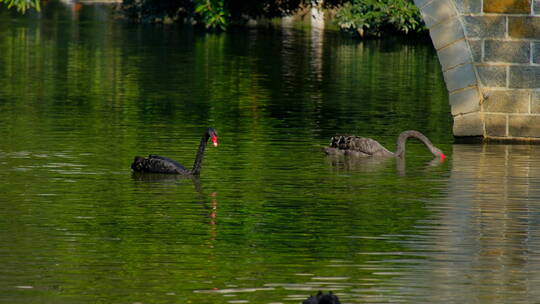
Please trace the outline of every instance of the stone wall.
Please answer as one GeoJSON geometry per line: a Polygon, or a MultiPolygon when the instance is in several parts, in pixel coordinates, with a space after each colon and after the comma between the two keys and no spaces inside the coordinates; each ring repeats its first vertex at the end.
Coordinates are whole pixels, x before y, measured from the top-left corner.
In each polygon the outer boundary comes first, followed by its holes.
{"type": "Polygon", "coordinates": [[[454,118],[454,136],[482,136],[486,138],[517,139],[540,139],[540,0],[415,0],[429,29],[434,46],[436,48],[449,94],[449,100],[454,118]]]}

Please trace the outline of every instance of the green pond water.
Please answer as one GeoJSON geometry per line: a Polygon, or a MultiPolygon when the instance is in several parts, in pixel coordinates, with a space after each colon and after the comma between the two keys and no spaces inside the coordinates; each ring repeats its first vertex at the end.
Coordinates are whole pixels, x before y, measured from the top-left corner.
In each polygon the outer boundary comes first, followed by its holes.
{"type": "Polygon", "coordinates": [[[209,34],[185,27],[129,24],[111,20],[108,9],[100,6],[66,6],[49,1],[41,14],[20,15],[1,9],[0,13],[0,303],[297,303],[320,290],[335,292],[344,303],[531,303],[540,297],[540,146],[529,145],[455,145],[448,98],[436,54],[429,40],[352,40],[337,33],[290,27],[234,30],[221,34],[209,34]],[[409,128],[423,132],[449,156],[443,163],[433,162],[431,154],[417,141],[410,140],[404,161],[326,157],[321,151],[334,134],[354,134],[375,138],[393,151],[398,133],[409,128]],[[208,126],[218,129],[220,146],[207,149],[200,179],[169,175],[133,174],[129,166],[135,155],[161,154],[191,167],[201,135],[208,126]]]}

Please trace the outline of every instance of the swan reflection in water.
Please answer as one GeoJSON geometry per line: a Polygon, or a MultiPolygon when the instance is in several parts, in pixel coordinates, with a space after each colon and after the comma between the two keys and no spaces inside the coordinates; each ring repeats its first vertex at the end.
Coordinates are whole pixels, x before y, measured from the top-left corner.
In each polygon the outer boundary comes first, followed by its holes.
{"type": "MultiPolygon", "coordinates": [[[[386,169],[390,169],[394,162],[395,161],[396,170],[399,175],[405,175],[406,171],[406,159],[403,157],[392,158],[368,157],[360,157],[352,155],[326,155],[326,162],[332,167],[338,170],[366,172],[374,172],[386,169]]],[[[445,163],[439,158],[433,158],[432,160],[426,163],[427,167],[437,167],[445,163]]]]}
{"type": "Polygon", "coordinates": [[[211,227],[210,234],[210,238],[213,242],[217,236],[217,226],[216,226],[218,202],[217,198],[219,193],[213,191],[209,196],[210,198],[209,203],[206,195],[204,193],[202,185],[199,176],[175,174],[166,174],[154,173],[140,172],[132,171],[132,180],[148,183],[170,186],[177,186],[190,180],[191,180],[197,193],[197,201],[202,205],[204,209],[209,210],[208,216],[211,227]]]}

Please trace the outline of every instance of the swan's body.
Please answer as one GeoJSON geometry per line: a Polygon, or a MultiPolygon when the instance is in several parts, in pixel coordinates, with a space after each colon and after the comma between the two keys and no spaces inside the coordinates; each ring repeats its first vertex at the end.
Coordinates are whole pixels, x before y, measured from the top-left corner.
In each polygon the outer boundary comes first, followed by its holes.
{"type": "Polygon", "coordinates": [[[316,294],[318,295],[311,296],[307,299],[303,301],[303,304],[340,304],[341,302],[339,301],[338,297],[331,292],[327,294],[325,294],[320,291],[316,294]]]}
{"type": "Polygon", "coordinates": [[[430,152],[436,157],[443,159],[446,157],[440,149],[436,148],[426,136],[416,130],[403,131],[398,137],[396,152],[391,152],[376,141],[370,138],[354,136],[336,136],[332,137],[329,147],[324,148],[324,153],[331,155],[352,155],[364,157],[402,157],[405,153],[405,145],[408,138],[416,138],[426,145],[430,152]]]}
{"type": "Polygon", "coordinates": [[[150,155],[147,157],[136,156],[131,166],[134,171],[139,172],[164,173],[169,174],[196,175],[200,174],[204,153],[208,139],[211,138],[214,146],[218,146],[217,139],[217,133],[213,128],[209,128],[202,137],[192,169],[188,169],[177,162],[169,158],[157,155],[150,155]]]}

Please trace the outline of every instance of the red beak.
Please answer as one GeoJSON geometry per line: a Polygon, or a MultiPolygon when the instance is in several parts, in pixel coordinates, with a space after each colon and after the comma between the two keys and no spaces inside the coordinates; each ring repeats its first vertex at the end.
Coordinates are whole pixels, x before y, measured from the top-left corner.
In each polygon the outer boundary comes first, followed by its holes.
{"type": "Polygon", "coordinates": [[[213,144],[216,148],[218,145],[218,141],[217,136],[213,135],[211,138],[213,144]]]}

